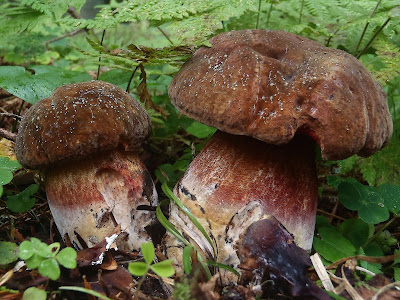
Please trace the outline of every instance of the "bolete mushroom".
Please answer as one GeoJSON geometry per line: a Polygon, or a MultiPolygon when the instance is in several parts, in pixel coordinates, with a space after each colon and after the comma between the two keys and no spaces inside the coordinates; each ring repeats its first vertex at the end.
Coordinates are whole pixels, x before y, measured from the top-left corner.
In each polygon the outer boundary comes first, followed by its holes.
{"type": "MultiPolygon", "coordinates": [[[[385,92],[364,66],[355,58],[346,52],[322,46],[316,42],[283,31],[245,30],[219,34],[210,40],[212,47],[200,47],[180,70],[171,83],[169,93],[173,105],[181,112],[198,121],[219,129],[191,164],[173,191],[216,239],[219,251],[219,261],[236,265],[238,261],[235,250],[239,235],[251,224],[269,215],[274,216],[294,237],[296,244],[306,250],[311,250],[317,203],[317,182],[314,158],[315,141],[320,147],[323,158],[334,160],[343,159],[355,154],[369,156],[386,145],[392,134],[392,122],[388,110],[385,92]]],[[[202,235],[191,226],[179,209],[171,205],[171,222],[189,235],[202,235]]]]}
{"type": "Polygon", "coordinates": [[[35,104],[25,113],[20,124],[15,147],[17,157],[20,163],[27,168],[43,170],[47,198],[56,226],[63,237],[67,234],[76,247],[81,247],[79,236],[91,247],[113,232],[118,223],[124,232],[117,240],[117,246],[127,251],[140,248],[140,244],[150,239],[146,229],[155,219],[154,212],[145,209],[157,203],[157,196],[151,176],[140,159],[139,147],[148,137],[151,131],[151,122],[146,112],[132,96],[115,85],[100,81],[92,81],[65,85],[56,89],[50,97],[41,100],[35,104]]]}

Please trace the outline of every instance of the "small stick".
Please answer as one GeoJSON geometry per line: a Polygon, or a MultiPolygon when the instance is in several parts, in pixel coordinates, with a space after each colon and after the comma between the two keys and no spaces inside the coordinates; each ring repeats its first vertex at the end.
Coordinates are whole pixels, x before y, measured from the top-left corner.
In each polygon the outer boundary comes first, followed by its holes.
{"type": "Polygon", "coordinates": [[[16,134],[6,130],[2,128],[0,128],[0,136],[9,140],[13,142],[17,141],[16,140],[16,134]]]}

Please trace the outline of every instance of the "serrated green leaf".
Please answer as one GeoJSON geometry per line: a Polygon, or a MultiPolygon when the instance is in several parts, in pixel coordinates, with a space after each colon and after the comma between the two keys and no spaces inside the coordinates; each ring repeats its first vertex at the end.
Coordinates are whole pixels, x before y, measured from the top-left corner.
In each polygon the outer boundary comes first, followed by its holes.
{"type": "Polygon", "coordinates": [[[8,196],[7,199],[6,204],[7,208],[14,212],[18,213],[22,213],[27,211],[33,207],[36,201],[35,198],[30,197],[32,196],[38,191],[39,187],[37,184],[33,184],[20,193],[12,196],[8,196]]]}
{"type": "Polygon", "coordinates": [[[135,276],[142,276],[146,274],[148,270],[149,266],[147,263],[143,262],[133,262],[129,264],[128,269],[131,274],[135,276]]]}
{"type": "Polygon", "coordinates": [[[6,90],[10,93],[30,103],[34,103],[43,98],[49,97],[56,88],[69,83],[87,81],[91,80],[90,74],[66,70],[65,69],[52,66],[32,66],[31,68],[37,74],[32,74],[22,67],[14,66],[0,66],[0,87],[6,90]]]}
{"type": "Polygon", "coordinates": [[[0,265],[6,265],[15,261],[18,259],[18,247],[15,243],[0,241],[0,265]]]}
{"type": "Polygon", "coordinates": [[[144,259],[146,263],[150,265],[153,261],[155,253],[154,248],[154,246],[152,242],[146,242],[148,243],[143,243],[141,246],[141,251],[144,259]]]}
{"type": "Polygon", "coordinates": [[[61,273],[57,260],[53,258],[49,258],[51,259],[47,259],[41,262],[38,268],[39,273],[43,276],[45,276],[51,279],[52,280],[57,280],[60,276],[61,273]]]}
{"type": "Polygon", "coordinates": [[[71,269],[72,269],[76,268],[77,264],[76,260],[77,256],[77,252],[74,249],[70,247],[67,247],[63,249],[57,254],[56,258],[60,265],[61,265],[66,268],[71,269]]]}
{"type": "Polygon", "coordinates": [[[167,259],[169,260],[165,260],[152,265],[150,265],[150,268],[153,272],[162,277],[170,277],[175,274],[175,270],[173,266],[172,265],[172,259],[167,259]]]}
{"type": "Polygon", "coordinates": [[[47,299],[47,295],[46,291],[43,290],[36,287],[30,287],[24,291],[22,299],[25,300],[45,300],[47,299]]]}

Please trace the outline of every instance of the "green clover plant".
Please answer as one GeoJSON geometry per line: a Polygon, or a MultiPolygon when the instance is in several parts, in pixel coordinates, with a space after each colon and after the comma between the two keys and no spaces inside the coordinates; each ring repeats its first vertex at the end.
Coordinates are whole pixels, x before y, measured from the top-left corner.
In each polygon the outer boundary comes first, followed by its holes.
{"type": "Polygon", "coordinates": [[[60,276],[60,269],[59,264],[69,269],[74,269],[77,265],[76,261],[77,255],[76,251],[70,247],[63,248],[60,252],[60,243],[56,242],[48,245],[35,238],[31,238],[31,240],[22,242],[19,247],[19,258],[25,261],[27,267],[31,269],[37,269],[42,276],[46,276],[52,280],[57,280],[60,276]]]}

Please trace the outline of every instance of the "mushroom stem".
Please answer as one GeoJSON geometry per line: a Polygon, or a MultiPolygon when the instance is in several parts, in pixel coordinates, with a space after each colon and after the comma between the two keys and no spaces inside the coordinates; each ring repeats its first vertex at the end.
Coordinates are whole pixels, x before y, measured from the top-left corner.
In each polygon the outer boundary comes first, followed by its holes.
{"type": "Polygon", "coordinates": [[[77,234],[91,247],[99,242],[112,233],[117,224],[121,224],[121,228],[125,232],[117,240],[117,246],[123,250],[128,251],[139,249],[141,244],[149,240],[149,236],[145,228],[155,220],[154,212],[146,210],[137,210],[140,205],[146,206],[155,205],[157,201],[157,194],[152,180],[147,170],[136,153],[116,150],[111,152],[95,155],[83,161],[78,161],[49,168],[45,170],[46,186],[46,192],[49,204],[55,223],[63,237],[67,234],[76,247],[81,248],[77,234]]]}
{"type": "MultiPolygon", "coordinates": [[[[317,191],[318,187],[316,174],[314,144],[309,138],[301,135],[295,137],[290,143],[279,146],[270,145],[249,137],[232,135],[218,131],[193,161],[186,172],[176,186],[174,192],[216,239],[220,262],[237,264],[234,252],[236,247],[235,243],[244,230],[251,224],[269,215],[273,216],[286,227],[289,232],[294,235],[296,244],[306,250],[310,250],[312,244],[318,195],[317,191]]],[[[171,206],[171,222],[182,228],[187,223],[181,213],[176,207],[171,206]]],[[[185,232],[190,235],[187,225],[185,232]]]]}

